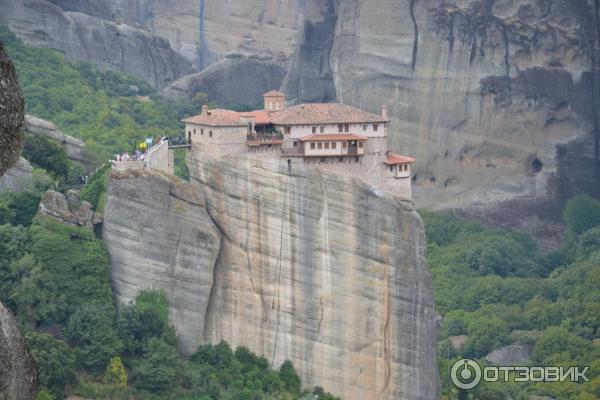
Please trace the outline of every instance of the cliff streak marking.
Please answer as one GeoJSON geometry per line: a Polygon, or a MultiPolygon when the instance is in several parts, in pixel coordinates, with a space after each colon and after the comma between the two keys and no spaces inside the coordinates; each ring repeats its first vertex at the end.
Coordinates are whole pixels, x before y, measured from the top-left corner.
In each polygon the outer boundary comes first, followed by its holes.
{"type": "MultiPolygon", "coordinates": [[[[280,242],[279,263],[277,283],[277,309],[277,319],[275,339],[272,359],[271,364],[271,368],[273,367],[277,350],[278,339],[280,324],[280,309],[281,305],[280,292],[282,261],[283,244],[285,216],[285,213],[287,205],[287,197],[289,180],[289,176],[286,174],[286,181],[284,191],[284,199],[282,209],[281,225],[280,242]]],[[[273,302],[272,309],[274,309],[275,301],[274,297],[273,302]]]]}
{"type": "Polygon", "coordinates": [[[414,33],[413,41],[412,58],[412,62],[411,66],[412,70],[414,70],[416,65],[416,61],[418,48],[418,27],[415,16],[414,11],[414,6],[416,2],[416,0],[410,0],[410,15],[413,23],[414,33]]]}

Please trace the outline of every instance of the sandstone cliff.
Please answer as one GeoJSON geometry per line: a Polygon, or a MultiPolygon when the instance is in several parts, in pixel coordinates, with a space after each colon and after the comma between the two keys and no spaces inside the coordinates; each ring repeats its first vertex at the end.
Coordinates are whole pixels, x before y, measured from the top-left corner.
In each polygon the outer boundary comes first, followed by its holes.
{"type": "Polygon", "coordinates": [[[287,167],[247,160],[213,160],[207,155],[196,155],[188,161],[193,182],[184,184],[153,173],[114,173],[110,179],[103,234],[112,265],[112,279],[117,301],[127,303],[142,288],[164,289],[169,299],[172,319],[180,338],[183,351],[189,355],[199,343],[226,340],[234,346],[243,345],[264,356],[276,367],[286,359],[292,360],[306,385],[318,385],[347,399],[435,399],[438,392],[438,378],[435,357],[435,331],[431,277],[424,259],[425,241],[422,221],[410,207],[383,196],[356,180],[302,169],[287,172],[287,167]]]}
{"type": "Polygon", "coordinates": [[[0,302],[0,399],[7,400],[35,400],[38,390],[38,376],[35,362],[29,351],[26,343],[17,326],[17,322],[11,312],[0,302]]]}
{"type": "Polygon", "coordinates": [[[201,72],[184,77],[176,81],[161,91],[161,95],[171,98],[178,98],[191,99],[200,92],[209,94],[208,100],[225,107],[237,104],[255,105],[262,108],[263,94],[271,90],[279,88],[285,76],[287,65],[283,60],[276,60],[267,57],[247,56],[239,54],[232,54],[210,66],[201,72]]]}
{"type": "Polygon", "coordinates": [[[25,130],[26,136],[30,137],[43,136],[55,142],[64,149],[68,158],[85,164],[90,161],[86,159],[85,148],[85,142],[66,134],[59,130],[57,126],[50,122],[30,115],[25,115],[25,130]]]}
{"type": "Polygon", "coordinates": [[[323,101],[340,100],[375,112],[386,103],[393,118],[389,143],[393,149],[417,157],[414,194],[420,206],[439,208],[464,208],[476,204],[488,205],[514,199],[545,199],[560,194],[561,199],[573,192],[583,190],[600,196],[600,164],[598,160],[598,125],[600,82],[598,78],[600,21],[597,2],[568,0],[531,1],[527,0],[450,1],[388,0],[309,0],[307,4],[303,33],[283,89],[298,100],[323,101]]]}
{"type": "Polygon", "coordinates": [[[89,62],[103,69],[117,69],[142,78],[157,88],[162,88],[178,78],[195,71],[191,63],[172,49],[166,39],[136,27],[103,19],[77,12],[68,12],[45,0],[0,1],[0,24],[6,24],[21,38],[32,44],[51,48],[61,51],[68,60],[89,62]]]}
{"type": "Polygon", "coordinates": [[[0,3],[0,23],[7,24],[22,38],[31,43],[57,49],[65,53],[68,59],[90,62],[103,68],[115,68],[142,77],[156,87],[161,88],[185,75],[193,73],[192,64],[200,71],[231,53],[287,58],[292,54],[302,19],[304,0],[254,0],[224,2],[216,0],[101,0],[16,0],[0,3]]]}

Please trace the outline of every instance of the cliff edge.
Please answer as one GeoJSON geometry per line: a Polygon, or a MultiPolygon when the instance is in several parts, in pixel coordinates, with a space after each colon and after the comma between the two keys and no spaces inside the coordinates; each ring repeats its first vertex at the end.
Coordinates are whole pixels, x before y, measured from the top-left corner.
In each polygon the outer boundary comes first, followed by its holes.
{"type": "Polygon", "coordinates": [[[164,289],[169,300],[172,320],[180,338],[182,351],[189,355],[199,343],[225,340],[234,346],[244,345],[267,358],[275,368],[290,358],[307,386],[319,385],[345,399],[432,399],[438,397],[438,375],[435,357],[435,328],[431,277],[424,258],[425,238],[422,220],[410,207],[380,194],[357,180],[303,169],[288,171],[287,167],[245,159],[215,159],[195,153],[189,159],[191,184],[149,171],[130,173],[113,173],[109,183],[103,235],[112,263],[112,279],[117,301],[127,303],[143,288],[164,289]]]}

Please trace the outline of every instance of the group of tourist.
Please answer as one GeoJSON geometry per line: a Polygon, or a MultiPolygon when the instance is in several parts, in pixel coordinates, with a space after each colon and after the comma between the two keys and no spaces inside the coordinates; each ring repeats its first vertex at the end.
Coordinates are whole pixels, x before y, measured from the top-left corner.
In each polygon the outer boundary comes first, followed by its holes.
{"type": "MultiPolygon", "coordinates": [[[[125,152],[121,154],[115,154],[113,162],[130,161],[144,161],[147,155],[153,146],[154,140],[152,137],[148,137],[144,142],[140,143],[139,147],[145,151],[141,151],[136,149],[133,153],[125,152]]],[[[169,140],[168,136],[156,137],[156,145],[158,145],[165,141],[169,140]]]]}

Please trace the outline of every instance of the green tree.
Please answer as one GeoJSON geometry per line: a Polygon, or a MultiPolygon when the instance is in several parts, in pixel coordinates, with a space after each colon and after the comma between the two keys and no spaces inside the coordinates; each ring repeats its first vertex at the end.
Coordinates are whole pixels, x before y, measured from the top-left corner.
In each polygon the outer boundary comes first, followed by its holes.
{"type": "Polygon", "coordinates": [[[470,321],[467,329],[468,337],[464,351],[465,355],[472,357],[481,357],[498,347],[508,344],[510,339],[509,335],[509,331],[506,323],[498,318],[494,317],[491,317],[470,321]]]}
{"type": "Polygon", "coordinates": [[[546,329],[533,348],[532,357],[536,362],[546,365],[556,365],[552,363],[559,363],[578,362],[586,359],[592,350],[591,342],[580,337],[570,332],[564,327],[557,326],[546,329]]]}
{"type": "Polygon", "coordinates": [[[39,323],[50,323],[60,321],[63,316],[61,311],[64,310],[64,298],[58,290],[52,278],[45,269],[40,266],[32,255],[28,254],[13,265],[14,272],[20,271],[20,274],[24,275],[20,282],[12,292],[11,297],[15,305],[17,318],[28,326],[32,328],[36,327],[39,323]]]}
{"type": "Polygon", "coordinates": [[[155,337],[164,337],[169,327],[164,319],[152,310],[147,310],[139,311],[136,305],[126,305],[121,308],[120,314],[117,323],[117,327],[119,335],[123,342],[125,350],[132,353],[141,354],[145,349],[150,338],[155,337]]]}
{"type": "Polygon", "coordinates": [[[64,149],[54,141],[44,136],[27,136],[23,150],[23,156],[32,163],[54,174],[56,177],[67,178],[70,166],[70,162],[64,149]]]}
{"type": "Polygon", "coordinates": [[[110,359],[121,351],[122,344],[116,332],[114,325],[114,312],[111,306],[103,306],[91,304],[87,304],[78,309],[69,319],[65,328],[65,335],[71,343],[78,346],[78,354],[80,362],[87,367],[97,370],[106,366],[110,359]]]}
{"type": "Polygon", "coordinates": [[[120,357],[113,357],[107,366],[104,377],[105,382],[109,384],[114,385],[121,387],[127,387],[127,374],[120,357]]]}
{"type": "Polygon", "coordinates": [[[181,365],[181,361],[175,348],[171,345],[157,338],[151,338],[148,342],[148,347],[141,362],[133,368],[134,383],[135,387],[154,393],[165,393],[175,388],[181,365]]]}
{"type": "Polygon", "coordinates": [[[279,372],[279,376],[284,386],[290,393],[295,394],[299,394],[301,389],[301,381],[291,361],[287,359],[281,366],[279,372]]]}
{"type": "Polygon", "coordinates": [[[49,390],[55,398],[63,398],[65,390],[68,386],[75,382],[75,355],[64,341],[54,338],[50,335],[32,332],[27,332],[26,337],[32,354],[36,362],[38,369],[40,386],[49,390]]]}

